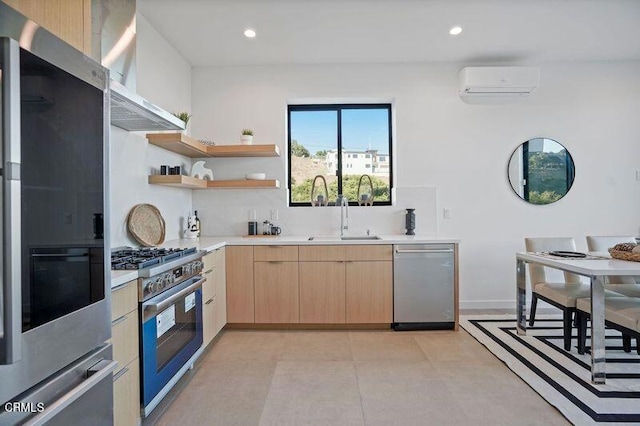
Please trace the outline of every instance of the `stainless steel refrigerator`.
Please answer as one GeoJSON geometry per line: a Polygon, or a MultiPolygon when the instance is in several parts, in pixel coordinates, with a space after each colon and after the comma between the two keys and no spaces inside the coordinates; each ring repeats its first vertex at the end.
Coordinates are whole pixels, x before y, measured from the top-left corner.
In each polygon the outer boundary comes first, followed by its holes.
{"type": "Polygon", "coordinates": [[[109,256],[108,138],[109,124],[108,72],[100,65],[0,2],[0,168],[2,183],[0,187],[0,277],[0,424],[112,424],[112,374],[117,364],[112,360],[110,321],[110,294],[108,290],[109,256]]]}

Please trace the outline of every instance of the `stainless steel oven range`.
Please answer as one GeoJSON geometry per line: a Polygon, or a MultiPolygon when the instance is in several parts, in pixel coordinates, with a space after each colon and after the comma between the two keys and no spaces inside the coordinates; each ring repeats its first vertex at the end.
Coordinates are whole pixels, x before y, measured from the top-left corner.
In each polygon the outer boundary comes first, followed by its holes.
{"type": "Polygon", "coordinates": [[[142,415],[146,417],[157,405],[172,387],[193,364],[202,351],[202,284],[206,281],[201,275],[203,264],[201,260],[204,253],[193,248],[188,249],[134,249],[122,250],[112,253],[112,268],[117,269],[139,269],[140,341],[142,415]]]}

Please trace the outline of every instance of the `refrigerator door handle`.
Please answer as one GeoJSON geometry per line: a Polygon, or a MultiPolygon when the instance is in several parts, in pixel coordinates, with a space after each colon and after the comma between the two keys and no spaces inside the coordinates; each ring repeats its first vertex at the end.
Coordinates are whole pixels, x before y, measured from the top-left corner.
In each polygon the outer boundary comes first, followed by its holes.
{"type": "Polygon", "coordinates": [[[21,179],[20,166],[21,162],[20,143],[21,138],[20,67],[20,50],[18,42],[3,36],[0,40],[0,54],[2,58],[2,64],[0,80],[0,166],[2,170],[0,202],[0,238],[2,242],[0,248],[0,272],[2,280],[0,287],[0,365],[17,363],[21,358],[22,333],[21,290],[21,179]]]}
{"type": "Polygon", "coordinates": [[[25,426],[38,426],[43,425],[55,417],[59,413],[90,390],[114,371],[118,365],[117,361],[106,360],[102,360],[87,371],[88,378],[54,402],[48,405],[46,409],[42,412],[33,417],[23,424],[25,426]]]}

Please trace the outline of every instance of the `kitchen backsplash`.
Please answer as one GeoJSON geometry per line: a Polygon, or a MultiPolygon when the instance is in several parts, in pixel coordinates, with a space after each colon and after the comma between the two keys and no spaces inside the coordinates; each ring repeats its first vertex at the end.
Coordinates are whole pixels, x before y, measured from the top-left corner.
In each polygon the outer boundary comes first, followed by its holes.
{"type": "MultiPolygon", "coordinates": [[[[247,234],[247,225],[250,210],[256,210],[258,223],[271,218],[271,210],[278,210],[278,218],[272,221],[282,228],[282,235],[335,235],[339,234],[340,218],[340,207],[288,207],[286,201],[286,189],[274,190],[193,191],[193,206],[201,220],[203,235],[221,235],[238,236],[247,234]]],[[[435,187],[415,187],[413,188],[396,188],[396,205],[371,207],[349,206],[349,230],[344,232],[364,233],[368,230],[373,234],[405,234],[405,208],[416,208],[416,233],[423,235],[437,235],[437,191],[435,187]]]]}

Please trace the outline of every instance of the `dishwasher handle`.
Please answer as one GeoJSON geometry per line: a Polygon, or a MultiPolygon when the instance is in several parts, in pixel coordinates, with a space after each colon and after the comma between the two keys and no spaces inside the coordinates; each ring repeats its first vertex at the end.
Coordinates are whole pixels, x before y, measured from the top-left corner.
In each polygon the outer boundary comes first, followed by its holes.
{"type": "Polygon", "coordinates": [[[455,251],[452,249],[397,249],[396,248],[395,253],[400,254],[410,254],[423,253],[427,254],[432,253],[452,253],[455,251]]]}

